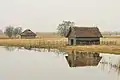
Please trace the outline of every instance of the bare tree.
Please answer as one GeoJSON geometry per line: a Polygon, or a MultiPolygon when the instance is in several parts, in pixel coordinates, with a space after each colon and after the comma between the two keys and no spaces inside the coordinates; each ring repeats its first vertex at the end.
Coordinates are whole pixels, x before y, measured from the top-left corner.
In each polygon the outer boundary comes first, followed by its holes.
{"type": "Polygon", "coordinates": [[[72,27],[76,24],[74,22],[68,21],[63,21],[62,23],[58,25],[57,30],[58,30],[58,34],[60,34],[62,36],[66,36],[70,27],[72,27]]]}
{"type": "Polygon", "coordinates": [[[0,28],[0,35],[4,33],[3,32],[0,28]]]}
{"type": "Polygon", "coordinates": [[[12,26],[7,26],[4,32],[9,38],[11,38],[13,34],[14,27],[12,26]]]}
{"type": "Polygon", "coordinates": [[[16,36],[21,34],[22,32],[22,28],[20,27],[16,27],[15,29],[14,27],[13,34],[15,36],[16,38],[16,36]]]}

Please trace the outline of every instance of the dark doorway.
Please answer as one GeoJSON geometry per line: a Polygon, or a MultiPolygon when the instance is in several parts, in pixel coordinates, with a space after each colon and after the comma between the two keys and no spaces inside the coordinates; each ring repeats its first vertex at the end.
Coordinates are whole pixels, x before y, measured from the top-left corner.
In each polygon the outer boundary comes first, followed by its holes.
{"type": "Polygon", "coordinates": [[[73,45],[73,39],[71,39],[71,45],[73,45]]]}

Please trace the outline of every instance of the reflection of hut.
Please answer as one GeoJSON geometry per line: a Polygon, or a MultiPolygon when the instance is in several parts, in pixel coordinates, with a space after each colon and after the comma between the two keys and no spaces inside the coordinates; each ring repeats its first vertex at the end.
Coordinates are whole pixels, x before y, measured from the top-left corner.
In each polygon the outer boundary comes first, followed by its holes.
{"type": "Polygon", "coordinates": [[[36,37],[36,34],[29,29],[26,29],[25,31],[21,33],[21,38],[26,39],[32,39],[36,37]]]}
{"type": "Polygon", "coordinates": [[[100,37],[102,37],[102,36],[98,28],[96,27],[71,27],[70,26],[69,31],[66,37],[68,37],[68,44],[71,45],[88,45],[97,44],[95,45],[100,44],[100,37]]]}
{"type": "Polygon", "coordinates": [[[70,67],[74,67],[83,66],[97,66],[100,61],[102,57],[100,57],[98,53],[90,53],[82,52],[80,53],[76,53],[68,54],[68,56],[66,56],[66,59],[70,67]]]}

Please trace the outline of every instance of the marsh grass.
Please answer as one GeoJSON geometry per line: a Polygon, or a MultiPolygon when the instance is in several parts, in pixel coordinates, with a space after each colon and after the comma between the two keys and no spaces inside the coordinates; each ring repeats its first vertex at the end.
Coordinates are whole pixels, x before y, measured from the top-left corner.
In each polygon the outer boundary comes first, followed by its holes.
{"type": "Polygon", "coordinates": [[[109,66],[108,69],[109,67],[109,72],[112,72],[110,71],[114,69],[117,73],[119,76],[120,74],[120,61],[119,59],[117,63],[112,63],[110,60],[110,62],[103,60],[101,60],[103,61],[99,63],[101,64],[103,69],[106,67],[104,66],[109,66]]]}
{"type": "Polygon", "coordinates": [[[48,47],[54,48],[58,47],[56,48],[60,47],[64,47],[67,43],[64,39],[0,39],[0,45],[3,46],[15,46],[26,47],[39,48],[44,47],[42,48],[48,47]]]}
{"type": "Polygon", "coordinates": [[[120,38],[115,38],[111,37],[113,38],[110,37],[108,38],[102,38],[100,39],[101,43],[101,45],[119,45],[120,47],[120,38]]]}
{"type": "Polygon", "coordinates": [[[84,46],[68,46],[66,47],[66,51],[69,51],[67,52],[72,53],[73,50],[77,51],[86,52],[92,52],[105,53],[118,54],[120,54],[120,46],[114,46],[100,45],[94,45],[86,46],[88,45],[84,46]]]}
{"type": "Polygon", "coordinates": [[[55,48],[60,50],[64,50],[70,52],[73,50],[80,51],[94,52],[107,53],[113,53],[120,54],[120,38],[115,39],[113,38],[111,39],[110,37],[110,41],[108,38],[105,38],[101,40],[106,42],[107,40],[107,44],[105,43],[106,44],[94,45],[87,45],[81,46],[83,45],[75,46],[68,46],[67,43],[67,39],[65,38],[42,38],[38,39],[0,39],[0,45],[3,46],[15,46],[19,47],[34,48],[49,48],[47,49],[51,48],[55,48]],[[109,42],[112,41],[114,42],[109,42]]]}

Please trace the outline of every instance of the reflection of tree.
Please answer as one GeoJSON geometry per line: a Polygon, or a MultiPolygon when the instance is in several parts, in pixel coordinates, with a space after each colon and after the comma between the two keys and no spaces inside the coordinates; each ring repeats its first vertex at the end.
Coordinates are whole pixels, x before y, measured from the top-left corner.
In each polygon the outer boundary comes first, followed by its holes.
{"type": "Polygon", "coordinates": [[[53,52],[57,55],[59,56],[61,54],[63,55],[68,54],[63,51],[57,49],[47,48],[36,48],[24,47],[24,49],[36,51],[41,52],[53,52]]]}
{"type": "Polygon", "coordinates": [[[9,46],[8,46],[3,47],[8,51],[13,51],[17,48],[9,46]]]}
{"type": "Polygon", "coordinates": [[[54,52],[57,56],[62,55],[66,55],[67,53],[63,51],[57,50],[57,48],[54,52]]]}
{"type": "Polygon", "coordinates": [[[24,49],[31,50],[32,48],[28,46],[24,47],[24,49]]]}
{"type": "Polygon", "coordinates": [[[23,47],[15,47],[9,46],[5,46],[5,49],[8,51],[14,51],[16,49],[20,50],[21,49],[29,50],[30,51],[31,50],[41,52],[53,52],[57,55],[59,56],[61,53],[63,55],[68,54],[63,51],[57,50],[59,49],[46,48],[32,48],[27,46],[23,47]]]}

